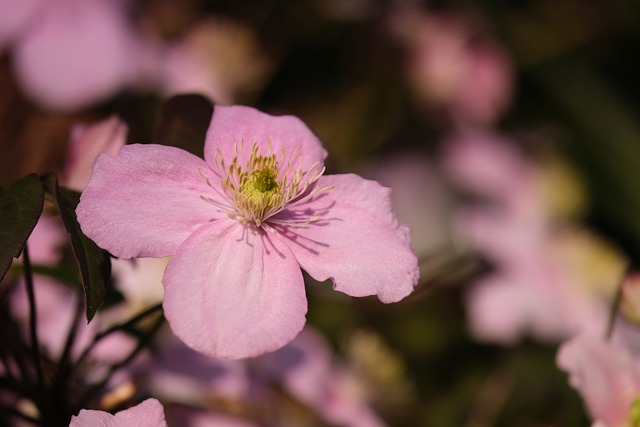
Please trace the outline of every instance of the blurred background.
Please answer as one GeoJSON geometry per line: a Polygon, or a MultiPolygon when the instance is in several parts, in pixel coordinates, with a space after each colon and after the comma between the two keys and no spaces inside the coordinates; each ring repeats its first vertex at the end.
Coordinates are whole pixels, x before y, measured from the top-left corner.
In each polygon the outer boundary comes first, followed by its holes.
{"type": "MultiPolygon", "coordinates": [[[[527,0],[429,1],[407,0],[262,0],[258,1],[152,0],[1,0],[0,5],[0,188],[31,172],[64,174],[73,126],[93,124],[116,115],[128,126],[128,143],[167,143],[201,154],[208,107],[204,98],[173,96],[196,93],[216,104],[246,104],[273,114],[292,114],[301,118],[322,140],[330,154],[327,173],[357,173],[390,186],[399,219],[411,228],[413,243],[421,263],[422,278],[414,294],[397,304],[383,305],[374,298],[351,299],[307,278],[308,320],[326,339],[335,356],[353,375],[357,395],[389,426],[511,427],[584,426],[590,423],[582,400],[556,362],[557,347],[587,323],[604,329],[623,276],[640,261],[640,80],[640,4],[634,0],[527,0]]],[[[278,425],[343,425],[315,419],[306,423],[278,425]]],[[[633,306],[622,321],[634,323],[633,306]]]]}

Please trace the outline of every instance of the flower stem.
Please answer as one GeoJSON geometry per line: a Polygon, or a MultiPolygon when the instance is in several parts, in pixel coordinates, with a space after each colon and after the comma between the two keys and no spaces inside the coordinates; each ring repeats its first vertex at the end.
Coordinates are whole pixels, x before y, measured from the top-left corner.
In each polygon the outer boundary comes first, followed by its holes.
{"type": "Polygon", "coordinates": [[[33,360],[36,371],[38,390],[44,391],[44,380],[41,356],[39,346],[37,331],[37,309],[36,304],[32,270],[29,256],[28,245],[25,244],[23,252],[23,261],[25,281],[26,288],[30,310],[30,319],[29,326],[33,360]]]}

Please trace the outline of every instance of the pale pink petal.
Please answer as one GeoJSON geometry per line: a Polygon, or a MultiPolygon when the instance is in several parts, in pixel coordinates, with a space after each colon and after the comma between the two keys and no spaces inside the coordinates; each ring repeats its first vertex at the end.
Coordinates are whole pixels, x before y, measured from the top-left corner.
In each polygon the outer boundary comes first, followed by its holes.
{"type": "Polygon", "coordinates": [[[419,273],[417,257],[412,250],[407,227],[399,224],[391,208],[390,190],[373,181],[366,180],[356,175],[341,175],[323,176],[316,182],[319,187],[334,187],[309,201],[282,213],[280,218],[320,215],[320,219],[305,226],[283,230],[289,247],[304,270],[317,280],[332,279],[335,289],[352,296],[363,296],[376,295],[383,303],[397,302],[411,293],[419,278],[419,273]]]}
{"type": "Polygon", "coordinates": [[[84,233],[91,238],[100,246],[118,257],[129,258],[142,256],[159,257],[172,255],[180,244],[200,226],[221,215],[214,206],[202,200],[200,196],[214,193],[200,173],[206,174],[209,169],[203,160],[185,151],[172,147],[134,144],[123,147],[118,156],[112,157],[104,153],[99,155],[94,165],[93,175],[82,196],[77,209],[78,219],[84,233]]]}
{"type": "Polygon", "coordinates": [[[631,404],[640,392],[640,364],[638,358],[634,359],[628,349],[608,342],[604,338],[596,337],[586,334],[581,334],[566,343],[560,348],[557,358],[557,365],[568,372],[571,385],[579,391],[582,395],[588,410],[593,419],[597,419],[612,427],[622,426],[629,413],[631,404]]]}
{"type": "Polygon", "coordinates": [[[135,406],[117,413],[113,415],[103,411],[93,410],[81,410],[79,414],[73,417],[69,427],[167,427],[162,404],[155,399],[150,398],[135,406]]]}
{"type": "Polygon", "coordinates": [[[504,137],[490,132],[473,129],[466,129],[450,137],[445,142],[445,148],[443,158],[444,168],[454,183],[479,195],[502,201],[508,204],[509,200],[520,197],[523,189],[528,187],[532,172],[531,168],[524,158],[511,141],[504,137]]]}
{"type": "Polygon", "coordinates": [[[121,2],[96,0],[74,1],[61,1],[46,2],[41,12],[35,17],[29,29],[15,46],[13,59],[18,79],[29,96],[46,107],[66,110],[83,107],[112,95],[125,86],[131,78],[137,58],[137,42],[121,8],[121,2]]]}
{"type": "Polygon", "coordinates": [[[498,343],[505,345],[512,345],[518,343],[526,333],[531,335],[543,342],[555,343],[566,337],[569,331],[566,313],[560,303],[551,299],[554,295],[545,294],[543,286],[538,286],[534,283],[526,283],[536,279],[528,277],[519,277],[512,275],[497,274],[477,282],[468,292],[466,300],[469,328],[473,336],[479,340],[498,343]]]}
{"type": "Polygon", "coordinates": [[[223,358],[241,358],[255,356],[281,347],[294,338],[304,325],[307,306],[302,274],[293,255],[277,235],[268,235],[250,225],[242,226],[235,221],[222,219],[201,227],[182,244],[168,265],[164,276],[165,296],[164,305],[165,315],[174,333],[188,345],[198,351],[223,358]]]}
{"type": "Polygon", "coordinates": [[[61,181],[61,185],[80,191],[84,189],[91,175],[93,163],[100,152],[105,152],[112,156],[116,156],[121,148],[125,144],[128,128],[126,124],[115,115],[109,118],[91,125],[77,125],[73,127],[65,166],[64,177],[61,181]]]}
{"type": "Polygon", "coordinates": [[[317,138],[301,120],[293,116],[272,116],[250,107],[242,106],[218,106],[214,110],[213,116],[207,133],[204,156],[207,163],[213,164],[216,151],[220,150],[226,162],[230,163],[234,156],[234,145],[244,142],[247,152],[255,141],[261,148],[261,153],[266,154],[266,149],[270,141],[274,154],[280,155],[284,147],[288,156],[291,156],[296,149],[300,147],[299,159],[294,163],[294,167],[300,166],[305,172],[314,164],[323,162],[327,154],[321,143],[317,138]]]}

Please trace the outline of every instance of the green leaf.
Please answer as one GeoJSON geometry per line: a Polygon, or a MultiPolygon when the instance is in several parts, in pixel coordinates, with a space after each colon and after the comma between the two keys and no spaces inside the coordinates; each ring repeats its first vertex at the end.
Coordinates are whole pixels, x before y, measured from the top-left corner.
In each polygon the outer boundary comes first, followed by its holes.
{"type": "Polygon", "coordinates": [[[201,157],[206,134],[213,112],[213,104],[205,97],[194,94],[174,96],[167,100],[163,105],[154,140],[156,143],[181,148],[201,157]]]}
{"type": "Polygon", "coordinates": [[[42,212],[44,199],[43,187],[37,175],[31,174],[11,185],[9,189],[0,191],[0,281],[5,276],[11,264],[13,258],[17,258],[22,251],[27,240],[35,226],[42,212]]]}
{"type": "Polygon", "coordinates": [[[109,254],[97,246],[93,241],[83,234],[77,221],[75,210],[79,202],[80,193],[58,186],[57,178],[53,175],[47,175],[42,178],[46,190],[52,197],[56,204],[71,242],[72,249],[79,268],[82,286],[85,294],[86,311],[87,321],[91,320],[102,303],[109,288],[111,275],[111,264],[109,254]]]}

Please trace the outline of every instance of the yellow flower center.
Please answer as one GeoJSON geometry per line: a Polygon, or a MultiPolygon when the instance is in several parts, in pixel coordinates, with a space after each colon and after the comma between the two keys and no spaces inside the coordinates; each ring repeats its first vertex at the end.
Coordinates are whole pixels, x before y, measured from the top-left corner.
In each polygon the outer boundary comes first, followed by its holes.
{"type": "Polygon", "coordinates": [[[325,171],[317,162],[305,171],[301,169],[299,158],[300,146],[289,155],[283,149],[279,156],[273,153],[269,142],[266,155],[259,153],[260,147],[255,142],[246,156],[244,143],[235,146],[234,155],[228,168],[220,150],[216,153],[213,170],[221,177],[220,188],[213,186],[206,177],[208,184],[223,200],[201,196],[202,199],[218,207],[230,217],[241,223],[251,222],[260,227],[272,229],[263,223],[267,220],[273,224],[281,224],[291,226],[305,226],[320,217],[312,215],[302,218],[276,219],[272,217],[288,207],[293,207],[306,201],[319,193],[330,189],[330,187],[321,188],[313,185],[325,171]]]}
{"type": "Polygon", "coordinates": [[[263,197],[265,193],[272,193],[277,192],[278,187],[277,178],[277,173],[274,169],[265,168],[260,170],[255,171],[243,185],[242,191],[247,193],[248,197],[256,193],[258,197],[263,197]]]}

